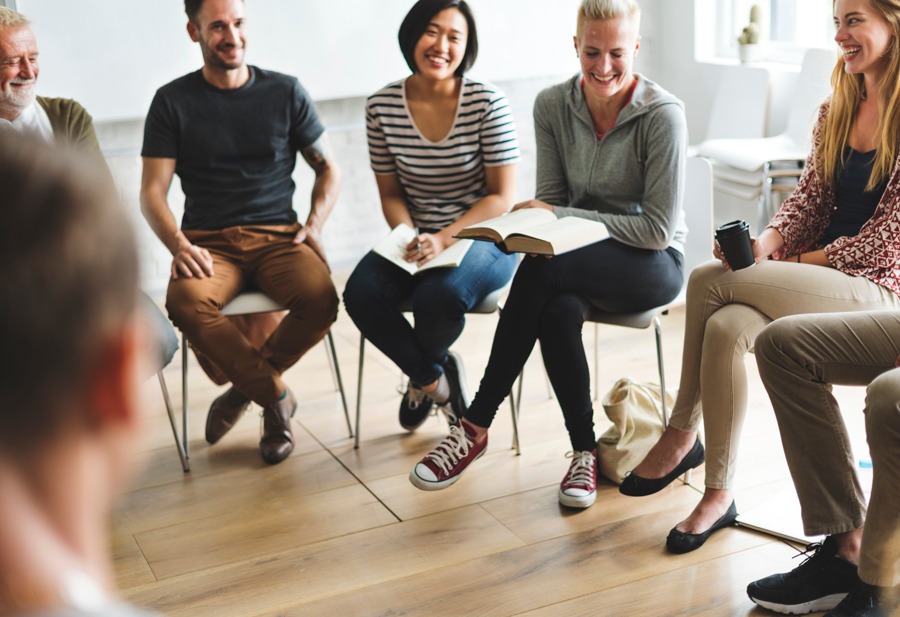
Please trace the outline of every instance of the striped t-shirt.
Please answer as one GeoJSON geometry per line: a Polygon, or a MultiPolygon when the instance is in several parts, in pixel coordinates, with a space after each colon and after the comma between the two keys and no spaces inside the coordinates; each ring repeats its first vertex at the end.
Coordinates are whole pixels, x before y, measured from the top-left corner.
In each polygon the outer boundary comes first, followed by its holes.
{"type": "Polygon", "coordinates": [[[494,85],[464,78],[455,119],[448,135],[438,143],[427,140],[415,126],[407,104],[405,79],[389,84],[367,99],[367,132],[371,166],[376,174],[396,174],[405,192],[408,207],[415,226],[425,229],[439,230],[459,219],[471,206],[486,194],[485,167],[513,164],[519,161],[519,146],[512,113],[505,95],[494,85]]]}

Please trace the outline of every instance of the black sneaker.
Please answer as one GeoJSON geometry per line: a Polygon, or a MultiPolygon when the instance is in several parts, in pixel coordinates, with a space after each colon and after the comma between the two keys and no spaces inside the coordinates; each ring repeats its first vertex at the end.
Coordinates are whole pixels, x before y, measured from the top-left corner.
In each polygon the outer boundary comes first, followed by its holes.
{"type": "Polygon", "coordinates": [[[862,582],[853,590],[833,609],[824,615],[827,617],[891,617],[900,606],[898,606],[897,589],[891,588],[877,587],[862,582]]]}
{"type": "Polygon", "coordinates": [[[447,359],[444,364],[445,375],[450,386],[450,397],[446,402],[437,404],[439,409],[445,414],[450,425],[456,425],[464,415],[470,402],[462,360],[458,353],[449,350],[447,359]]]}
{"type": "Polygon", "coordinates": [[[399,410],[399,422],[402,427],[409,431],[413,431],[423,424],[431,410],[433,406],[434,402],[425,392],[410,381],[403,396],[399,410]]]}
{"type": "Polygon", "coordinates": [[[748,585],[747,592],[752,601],[765,608],[785,614],[801,614],[832,609],[851,591],[861,584],[857,574],[857,566],[837,555],[837,541],[830,535],[822,544],[812,544],[802,553],[808,556],[799,566],[790,572],[772,575],[753,582],[748,585]]]}

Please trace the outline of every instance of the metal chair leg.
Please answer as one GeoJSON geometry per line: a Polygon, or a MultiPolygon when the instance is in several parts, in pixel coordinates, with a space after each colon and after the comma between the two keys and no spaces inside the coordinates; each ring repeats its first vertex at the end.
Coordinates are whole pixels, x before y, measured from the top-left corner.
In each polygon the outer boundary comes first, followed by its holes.
{"type": "Polygon", "coordinates": [[[186,444],[182,442],[181,438],[178,433],[175,414],[162,369],[157,374],[165,404],[171,427],[182,466],[184,472],[190,472],[190,466],[186,450],[186,444]]]}
{"type": "Polygon", "coordinates": [[[655,333],[657,354],[658,365],[661,395],[661,408],[664,428],[668,425],[668,413],[666,401],[666,390],[664,364],[662,349],[661,325],[659,317],[655,316],[653,321],[655,333]]]}
{"type": "MultiPolygon", "coordinates": [[[[669,419],[666,401],[665,373],[662,347],[661,324],[658,316],[654,318],[654,325],[656,340],[658,365],[660,381],[661,403],[663,424],[667,428],[669,419]]],[[[691,470],[687,470],[682,477],[683,484],[690,484],[691,470]]]]}
{"type": "Polygon", "coordinates": [[[360,422],[361,408],[362,388],[363,378],[364,358],[365,338],[361,333],[360,338],[359,354],[358,369],[358,381],[356,405],[356,418],[354,442],[354,449],[359,449],[360,433],[360,422]]]}
{"type": "MultiPolygon", "coordinates": [[[[517,403],[515,394],[512,390],[509,395],[513,433],[513,438],[512,447],[515,451],[517,456],[521,453],[518,428],[519,403],[517,403]]],[[[521,382],[521,373],[520,375],[520,384],[521,382]]],[[[521,398],[521,390],[519,395],[521,398]]]]}
{"type": "Polygon", "coordinates": [[[185,458],[189,460],[189,438],[188,415],[188,345],[184,335],[182,332],[182,436],[185,453],[185,458]]]}
{"type": "Polygon", "coordinates": [[[336,349],[333,339],[332,333],[329,329],[325,339],[325,344],[328,354],[329,362],[332,370],[332,374],[336,382],[338,392],[339,391],[349,435],[350,439],[355,435],[352,426],[347,402],[340,372],[339,365],[336,353],[336,349]]]}
{"type": "Polygon", "coordinates": [[[333,382],[334,388],[337,391],[343,390],[337,364],[337,359],[333,343],[333,339],[331,333],[330,329],[325,337],[326,355],[333,382]]]}

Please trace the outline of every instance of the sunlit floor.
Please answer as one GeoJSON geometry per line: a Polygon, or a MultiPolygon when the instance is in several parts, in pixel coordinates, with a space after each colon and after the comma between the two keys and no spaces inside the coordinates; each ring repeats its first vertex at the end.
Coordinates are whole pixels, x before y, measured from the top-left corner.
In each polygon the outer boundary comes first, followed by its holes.
{"type": "MultiPolygon", "coordinates": [[[[259,413],[247,414],[230,434],[212,448],[202,438],[208,405],[221,389],[210,384],[191,356],[190,377],[191,473],[182,473],[156,379],[148,382],[145,396],[153,414],[142,456],[143,470],[117,512],[113,540],[117,581],[127,599],[172,616],[211,617],[297,615],[549,615],[767,615],[745,596],[748,581],[797,566],[794,548],[772,537],[737,527],[718,532],[701,550],[680,557],[665,553],[664,541],[669,529],[690,512],[700,495],[694,487],[677,482],[658,495],[638,499],[621,496],[613,484],[602,481],[595,506],[577,513],[559,507],[555,490],[567,467],[568,442],[560,411],[548,391],[537,351],[528,362],[520,423],[522,454],[514,455],[509,407],[501,407],[490,436],[490,449],[455,486],[430,494],[411,487],[407,478],[411,466],[447,433],[444,421],[433,417],[412,435],[397,425],[399,373],[372,345],[366,345],[360,450],[353,448],[323,344],[314,349],[285,375],[301,403],[294,421],[295,453],[281,465],[267,466],[258,455],[259,413]]],[[[738,510],[754,508],[790,485],[774,418],[750,355],[751,407],[742,439],[737,491],[738,510]]],[[[601,394],[621,376],[657,381],[653,332],[605,326],[599,329],[601,394]]],[[[455,349],[464,356],[470,389],[475,390],[486,362],[497,316],[472,316],[455,349]]],[[[359,335],[346,314],[341,314],[333,330],[351,414],[356,400],[359,335]]],[[[684,313],[678,308],[662,319],[669,386],[678,386],[684,313]]],[[[863,389],[838,389],[858,432],[863,389]]],[[[181,355],[164,371],[176,405],[180,402],[181,355]]],[[[594,326],[585,327],[587,357],[593,358],[594,326]]],[[[609,425],[597,403],[598,434],[609,425]]],[[[702,466],[690,480],[695,487],[703,487],[702,466]]]]}

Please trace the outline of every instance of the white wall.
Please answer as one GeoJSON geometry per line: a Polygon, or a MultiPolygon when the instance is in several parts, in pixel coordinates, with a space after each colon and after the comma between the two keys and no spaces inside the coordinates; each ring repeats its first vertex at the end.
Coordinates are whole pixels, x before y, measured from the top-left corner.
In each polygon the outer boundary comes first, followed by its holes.
{"type": "MultiPolygon", "coordinates": [[[[41,91],[48,96],[67,96],[80,101],[98,121],[144,117],[156,88],[200,66],[200,50],[188,39],[182,0],[17,0],[17,9],[30,17],[41,48],[41,91]]],[[[395,38],[400,24],[412,0],[247,0],[248,62],[298,76],[317,101],[363,96],[408,72],[395,38]]],[[[483,44],[473,76],[502,81],[558,74],[574,56],[571,40],[579,0],[470,0],[483,44]]]]}
{"type": "MultiPolygon", "coordinates": [[[[17,0],[17,8],[32,17],[41,52],[41,94],[75,97],[95,116],[101,143],[108,154],[121,191],[139,226],[145,286],[158,295],[164,289],[170,256],[141,220],[138,205],[142,119],[156,88],[177,76],[200,67],[200,52],[187,38],[181,0],[17,0]]],[[[248,60],[298,75],[316,99],[346,181],[337,207],[326,228],[325,239],[335,270],[347,271],[386,230],[368,162],[363,127],[363,96],[387,82],[409,73],[396,46],[396,29],[413,0],[302,0],[246,0],[250,32],[248,60]]],[[[578,0],[470,0],[478,20],[481,49],[473,75],[500,82],[513,106],[523,148],[516,198],[525,199],[534,193],[534,159],[531,108],[538,90],[579,70],[571,42],[578,0]]],[[[708,31],[709,0],[643,0],[642,45],[635,68],[684,100],[692,144],[702,140],[716,81],[728,64],[699,62],[695,58],[695,32],[708,31]]],[[[776,107],[769,130],[776,133],[784,123],[785,94],[795,73],[776,69],[776,107]]],[[[302,219],[307,210],[312,174],[301,161],[298,165],[295,206],[302,219]]],[[[178,218],[183,199],[176,185],[170,198],[178,218]]]]}

